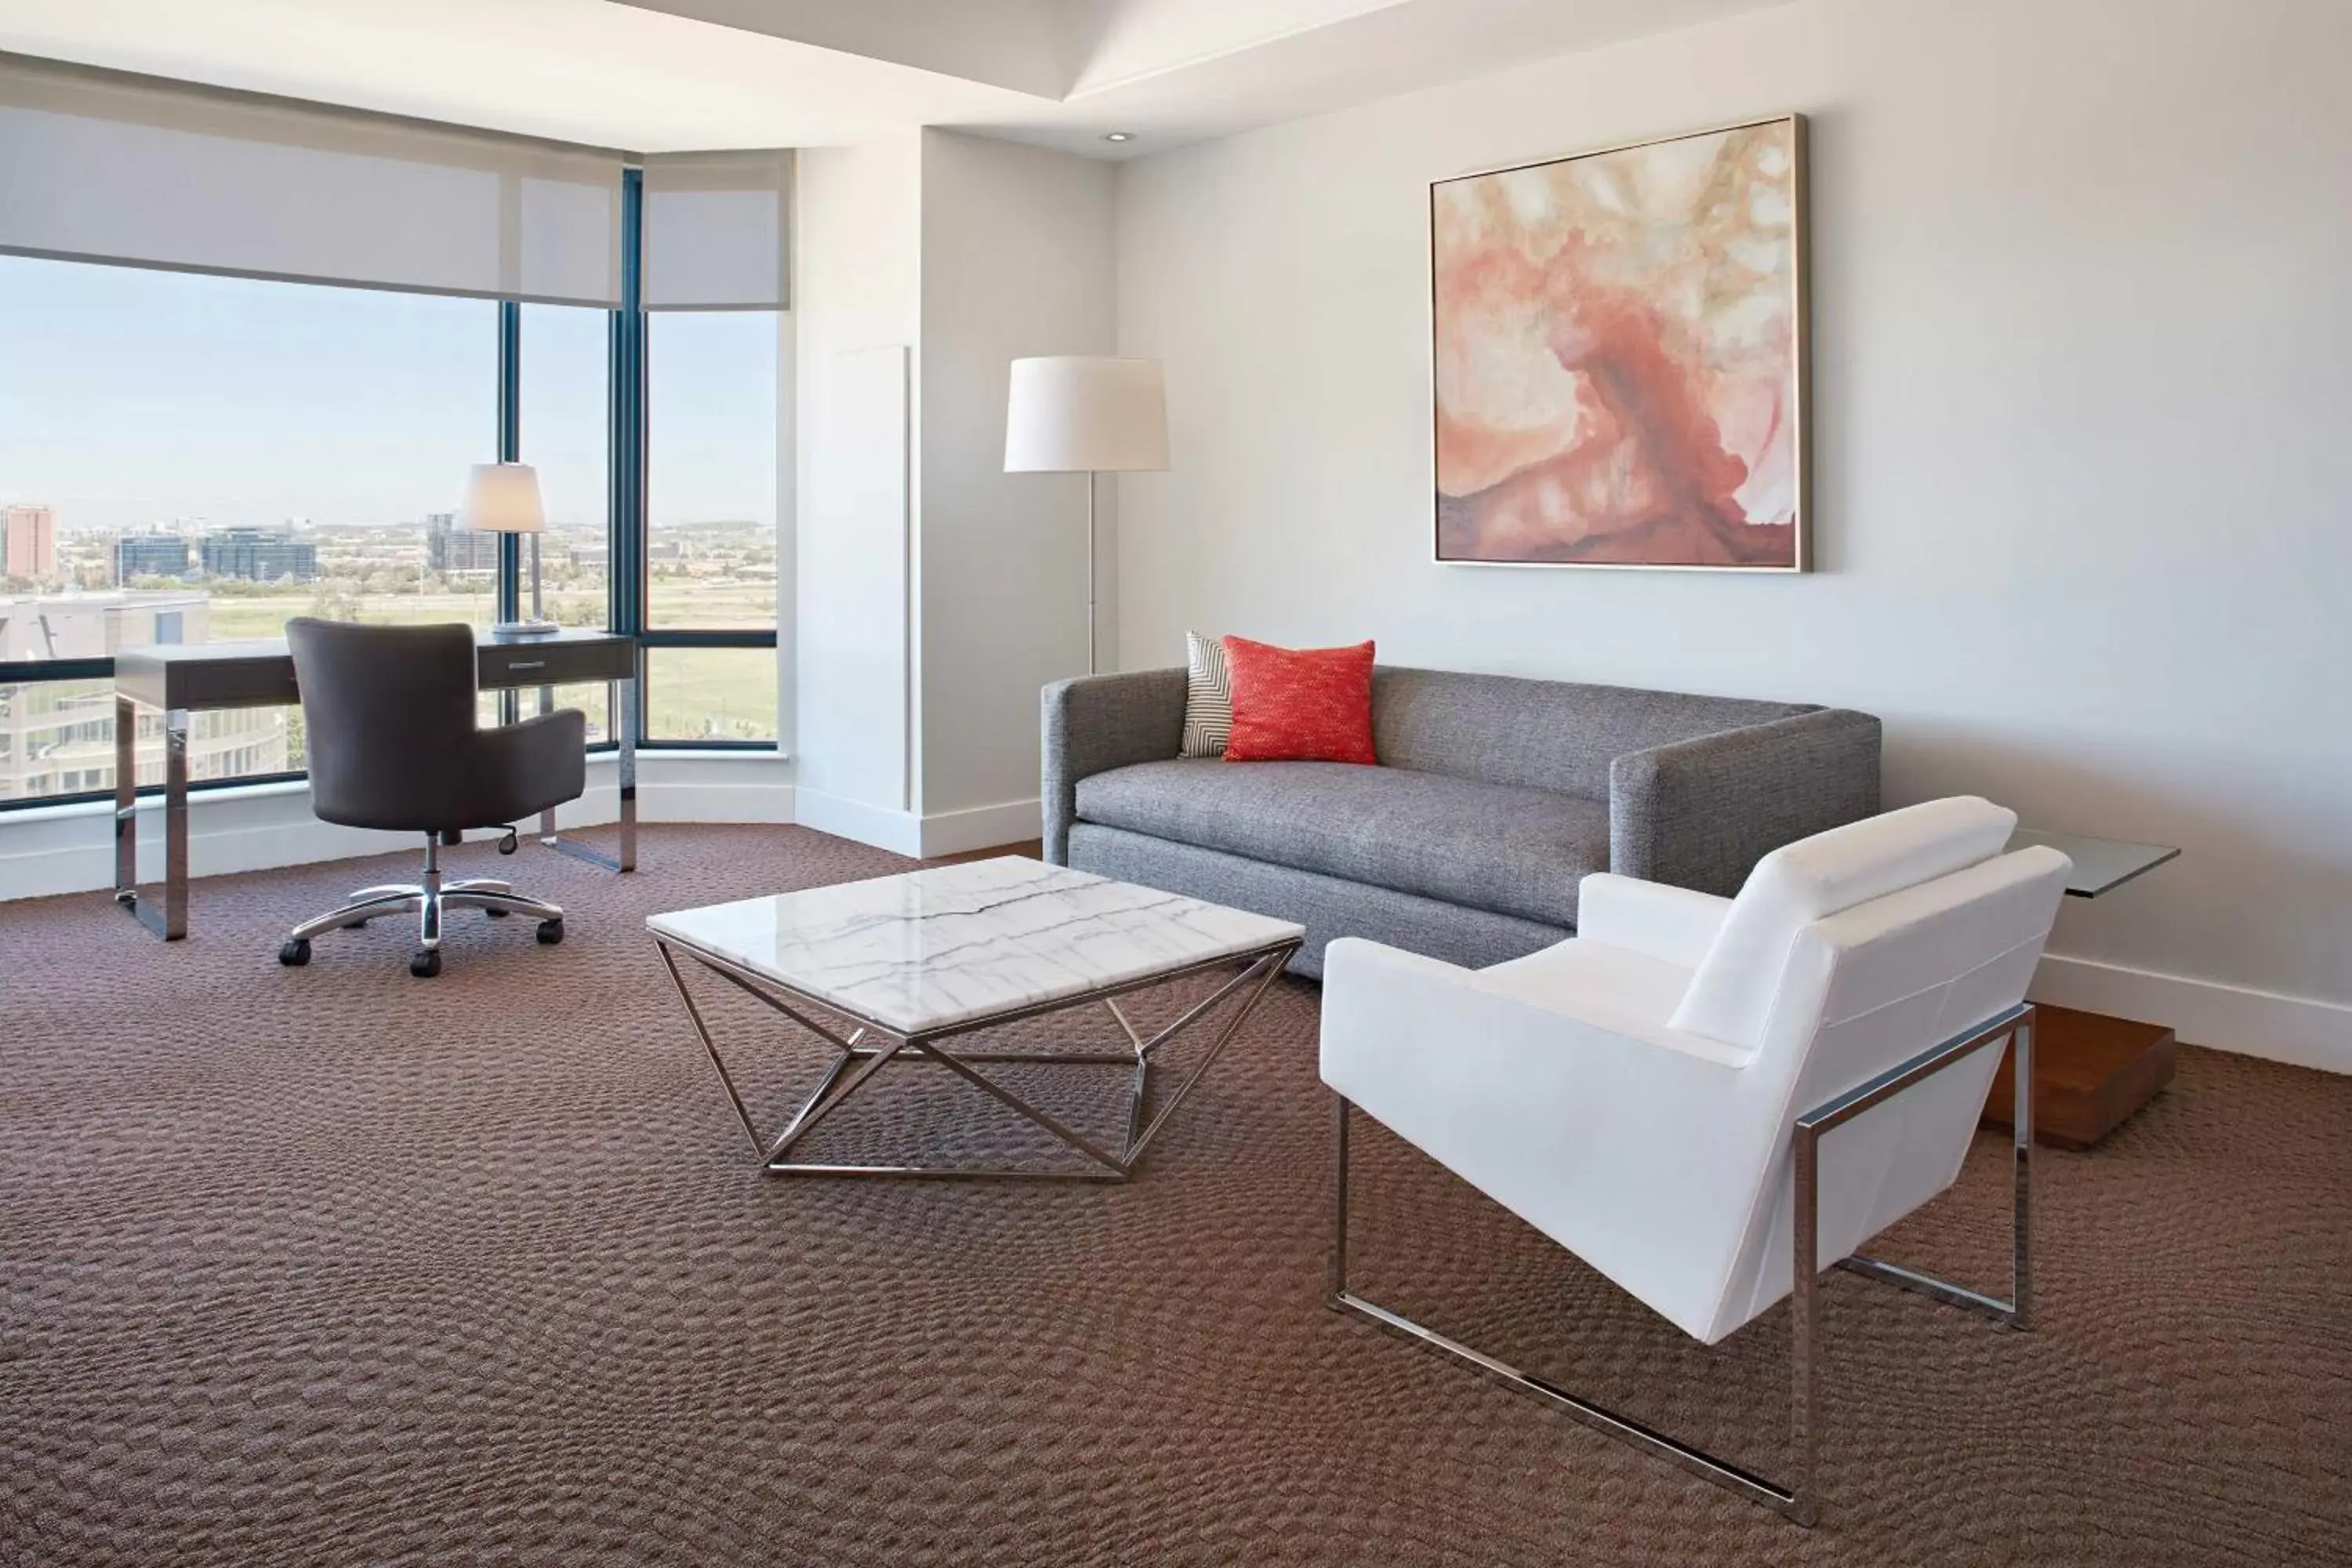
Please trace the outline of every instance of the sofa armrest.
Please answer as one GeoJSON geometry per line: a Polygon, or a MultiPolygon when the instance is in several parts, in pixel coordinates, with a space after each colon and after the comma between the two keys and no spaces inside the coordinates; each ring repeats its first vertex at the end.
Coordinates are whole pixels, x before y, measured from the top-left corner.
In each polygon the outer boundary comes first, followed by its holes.
{"type": "Polygon", "coordinates": [[[1873,716],[1843,710],[1824,710],[1619,755],[1611,766],[1611,870],[1621,875],[1727,896],[1736,893],[1757,860],[1783,845],[1879,812],[1881,723],[1873,716]]]}
{"type": "Polygon", "coordinates": [[[1041,788],[1044,825],[1044,858],[1053,864],[1066,864],[1068,833],[1075,817],[1076,784],[1087,776],[1135,763],[1177,757],[1181,749],[1187,686],[1186,669],[1176,668],[1069,679],[1045,686],[1042,694],[1042,747],[1041,788]]]}
{"type": "Polygon", "coordinates": [[[1729,899],[1661,883],[1640,880],[1610,873],[1587,875],[1579,885],[1578,938],[1640,953],[1683,969],[1696,970],[1713,943],[1731,906],[1729,899]]]}

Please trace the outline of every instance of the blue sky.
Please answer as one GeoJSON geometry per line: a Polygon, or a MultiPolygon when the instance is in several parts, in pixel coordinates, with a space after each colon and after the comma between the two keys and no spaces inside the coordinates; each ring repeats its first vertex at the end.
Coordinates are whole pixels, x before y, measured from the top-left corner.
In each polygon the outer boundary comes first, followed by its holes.
{"type": "MultiPolygon", "coordinates": [[[[496,305],[487,302],[0,257],[0,500],[50,504],[62,529],[127,528],[201,517],[213,524],[404,523],[457,507],[468,465],[496,456],[496,305]]],[[[650,503],[653,523],[775,516],[777,328],[772,314],[653,317],[650,503]]],[[[548,510],[555,523],[601,526],[605,511],[606,312],[534,304],[523,308],[523,459],[539,467],[548,510]]]]}

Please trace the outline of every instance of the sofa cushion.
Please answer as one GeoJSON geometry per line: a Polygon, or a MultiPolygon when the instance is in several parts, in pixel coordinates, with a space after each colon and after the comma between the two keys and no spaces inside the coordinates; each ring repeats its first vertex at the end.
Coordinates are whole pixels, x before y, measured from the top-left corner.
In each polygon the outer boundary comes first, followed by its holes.
{"type": "Polygon", "coordinates": [[[1232,730],[1232,697],[1222,639],[1187,630],[1187,693],[1179,756],[1223,758],[1232,730]]]}
{"type": "Polygon", "coordinates": [[[1572,929],[1580,876],[1608,868],[1609,822],[1606,805],[1551,792],[1487,784],[1390,767],[1303,762],[1238,763],[1181,759],[1140,763],[1088,776],[1076,785],[1076,816],[1085,821],[1572,929]]]}
{"type": "Polygon", "coordinates": [[[1373,714],[1375,751],[1382,764],[1503,784],[1553,790],[1604,802],[1611,796],[1611,764],[1621,755],[1820,710],[1809,705],[1727,699],[1458,672],[1389,668],[1374,672],[1373,714]]]}
{"type": "Polygon", "coordinates": [[[1233,710],[1225,757],[1227,761],[1323,761],[1373,765],[1377,763],[1371,727],[1371,680],[1376,648],[1370,640],[1345,647],[1293,649],[1229,635],[1223,639],[1233,710]]]}

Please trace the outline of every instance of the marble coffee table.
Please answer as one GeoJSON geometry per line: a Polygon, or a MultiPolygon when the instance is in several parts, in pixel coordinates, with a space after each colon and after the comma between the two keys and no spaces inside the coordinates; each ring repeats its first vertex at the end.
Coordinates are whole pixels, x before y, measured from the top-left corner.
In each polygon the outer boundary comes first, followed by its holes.
{"type": "Polygon", "coordinates": [[[778,1173],[1124,1180],[1303,942],[1302,926],[1024,858],[1003,858],[651,916],[646,923],[739,1121],[766,1170],[778,1173]],[[1080,1167],[1028,1168],[952,1163],[821,1164],[794,1160],[793,1149],[892,1061],[940,1066],[1051,1134],[1087,1161],[1080,1167]],[[728,1069],[704,1012],[688,985],[681,958],[731,984],[835,1047],[833,1064],[778,1132],[763,1136],[728,1069]],[[1130,1068],[1132,1083],[1125,1135],[1116,1142],[1085,1135],[984,1074],[989,1063],[1130,1068]],[[956,1044],[960,1037],[1066,1009],[1104,1007],[1121,1037],[1114,1049],[1045,1051],[956,1044]],[[1135,1026],[1118,998],[1184,977],[1229,970],[1226,982],[1148,1037],[1135,1026]],[[1146,1122],[1154,1060],[1168,1042],[1214,1018],[1209,1048],[1146,1122]]]}

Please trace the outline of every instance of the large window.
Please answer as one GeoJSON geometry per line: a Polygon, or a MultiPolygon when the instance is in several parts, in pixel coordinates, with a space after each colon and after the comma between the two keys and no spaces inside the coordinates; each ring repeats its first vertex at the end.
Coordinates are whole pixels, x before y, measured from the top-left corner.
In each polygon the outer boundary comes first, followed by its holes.
{"type": "Polygon", "coordinates": [[[584,308],[529,304],[520,307],[520,458],[537,468],[549,525],[540,542],[546,616],[566,626],[602,627],[608,624],[611,542],[609,521],[609,312],[584,308]]]}
{"type": "MultiPolygon", "coordinates": [[[[637,739],[649,745],[773,746],[778,735],[779,419],[787,319],[776,309],[640,310],[627,283],[618,310],[0,255],[0,806],[104,794],[115,784],[111,658],[121,647],[276,637],[297,614],[382,623],[492,624],[506,600],[529,614],[530,555],[461,527],[460,500],[470,464],[515,458],[538,469],[549,527],[538,539],[543,614],[568,626],[611,626],[644,643],[637,739]]],[[[305,763],[299,710],[263,710],[195,715],[190,772],[200,784],[297,774],[305,763]]],[[[553,700],[587,710],[592,741],[609,744],[616,717],[604,687],[560,689],[553,700]]],[[[142,714],[137,755],[142,787],[162,781],[161,718],[142,714]]],[[[640,186],[634,173],[622,180],[622,247],[639,244],[640,186]]],[[[537,711],[536,693],[484,701],[488,720],[537,711]]]]}
{"type": "MultiPolygon", "coordinates": [[[[494,455],[498,346],[494,302],[0,256],[0,504],[11,522],[0,608],[0,664],[103,660],[122,646],[276,637],[289,616],[309,614],[380,622],[462,621],[487,626],[495,609],[495,549],[486,570],[478,536],[449,531],[467,465],[494,455]]],[[[110,790],[115,780],[110,682],[97,679],[0,685],[0,804],[110,790]]],[[[256,710],[199,714],[192,725],[191,774],[203,782],[286,774],[304,765],[299,710],[256,710]]],[[[162,778],[161,720],[145,716],[137,757],[142,784],[162,778]]]]}
{"type": "Polygon", "coordinates": [[[769,310],[662,310],[647,316],[647,735],[653,741],[689,744],[771,743],[778,737],[778,425],[782,316],[769,310]],[[695,646],[664,646],[666,634],[688,634],[695,646]]]}

